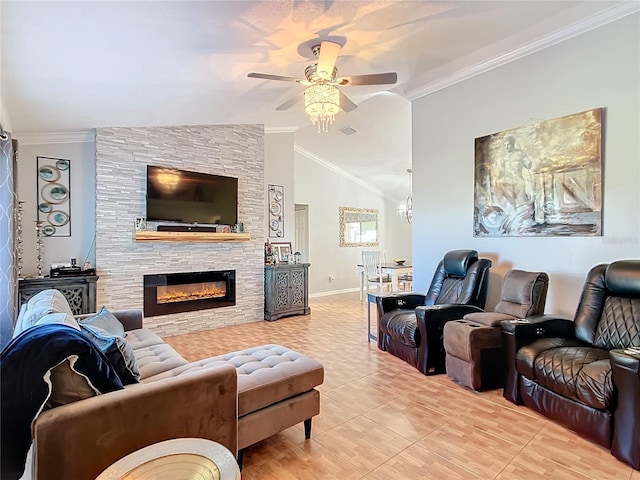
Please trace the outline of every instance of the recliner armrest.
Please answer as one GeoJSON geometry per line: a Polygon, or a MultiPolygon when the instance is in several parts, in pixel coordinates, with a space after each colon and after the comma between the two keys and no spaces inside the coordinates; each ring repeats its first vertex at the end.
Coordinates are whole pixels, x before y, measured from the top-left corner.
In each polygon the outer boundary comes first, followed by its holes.
{"type": "Polygon", "coordinates": [[[445,358],[443,338],[443,331],[445,323],[452,320],[460,319],[466,314],[474,312],[482,312],[483,310],[477,306],[458,304],[440,304],[438,305],[420,306],[415,309],[417,326],[422,340],[418,346],[419,350],[418,358],[422,359],[423,364],[417,367],[425,374],[441,373],[445,373],[445,358]]]}
{"type": "Polygon", "coordinates": [[[523,339],[528,338],[532,340],[538,338],[547,337],[574,338],[575,325],[573,321],[559,316],[545,314],[524,318],[526,319],[504,320],[501,323],[502,331],[523,339]]]}
{"type": "Polygon", "coordinates": [[[640,470],[640,445],[637,441],[640,437],[640,417],[637,411],[640,404],[640,351],[636,353],[630,350],[614,349],[609,352],[613,378],[618,398],[617,407],[614,412],[614,429],[611,449],[611,453],[617,458],[627,463],[637,470],[640,470]]]}
{"type": "Polygon", "coordinates": [[[379,312],[383,314],[393,310],[401,309],[408,310],[406,309],[412,310],[420,306],[424,306],[426,295],[416,293],[398,294],[394,293],[392,294],[377,297],[377,303],[379,312]]]}
{"type": "Polygon", "coordinates": [[[426,321],[439,322],[437,321],[444,322],[451,320],[460,319],[465,315],[469,313],[480,312],[484,311],[480,308],[472,305],[450,304],[442,304],[438,305],[419,306],[415,308],[416,316],[426,321]]]}

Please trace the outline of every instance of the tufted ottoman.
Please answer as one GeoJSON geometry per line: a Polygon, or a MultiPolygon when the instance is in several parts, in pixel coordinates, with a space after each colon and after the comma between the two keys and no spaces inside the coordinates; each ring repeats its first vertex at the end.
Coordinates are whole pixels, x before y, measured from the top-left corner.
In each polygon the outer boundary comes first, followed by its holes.
{"type": "MultiPolygon", "coordinates": [[[[175,367],[169,370],[143,379],[142,382],[152,382],[165,378],[185,375],[222,365],[233,365],[237,371],[238,394],[238,434],[237,445],[240,462],[243,449],[298,423],[305,422],[305,438],[310,438],[311,426],[311,418],[319,413],[320,401],[319,393],[314,387],[321,384],[324,378],[324,370],[322,364],[315,360],[280,345],[268,344],[204,359],[175,367]]],[[[152,365],[144,361],[144,355],[141,355],[141,370],[145,370],[152,365]]]]}

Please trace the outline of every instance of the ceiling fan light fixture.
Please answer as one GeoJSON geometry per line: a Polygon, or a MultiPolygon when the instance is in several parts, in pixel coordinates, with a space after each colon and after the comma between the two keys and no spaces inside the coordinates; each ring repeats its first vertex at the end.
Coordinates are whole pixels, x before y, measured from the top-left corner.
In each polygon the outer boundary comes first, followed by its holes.
{"type": "Polygon", "coordinates": [[[328,131],[329,125],[333,123],[340,108],[340,92],[336,86],[325,83],[318,83],[307,87],[304,93],[305,103],[305,111],[310,117],[311,123],[318,126],[318,131],[328,131]]]}

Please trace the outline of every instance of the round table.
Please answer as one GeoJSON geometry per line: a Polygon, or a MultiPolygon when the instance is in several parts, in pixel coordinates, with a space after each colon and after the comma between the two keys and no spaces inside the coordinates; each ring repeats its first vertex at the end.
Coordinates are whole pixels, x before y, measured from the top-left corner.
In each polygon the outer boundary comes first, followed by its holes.
{"type": "Polygon", "coordinates": [[[99,475],[96,480],[175,480],[179,479],[198,480],[240,480],[241,476],[237,462],[233,454],[226,448],[220,444],[210,440],[195,438],[180,438],[161,442],[145,447],[126,456],[110,466],[99,475]]]}

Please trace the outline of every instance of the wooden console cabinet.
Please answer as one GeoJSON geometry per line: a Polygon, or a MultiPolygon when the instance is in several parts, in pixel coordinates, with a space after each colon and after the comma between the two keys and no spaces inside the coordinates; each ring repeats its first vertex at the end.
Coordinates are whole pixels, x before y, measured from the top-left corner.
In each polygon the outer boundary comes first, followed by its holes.
{"type": "Polygon", "coordinates": [[[19,280],[19,301],[20,305],[24,304],[33,296],[42,290],[51,289],[57,289],[66,297],[73,313],[77,315],[96,312],[96,283],[99,277],[95,276],[66,276],[50,278],[27,278],[19,280]]]}
{"type": "Polygon", "coordinates": [[[306,315],[310,313],[308,301],[308,269],[310,264],[304,263],[302,264],[289,264],[265,265],[265,303],[264,316],[265,320],[271,321],[276,320],[282,317],[294,315],[306,315]]]}

